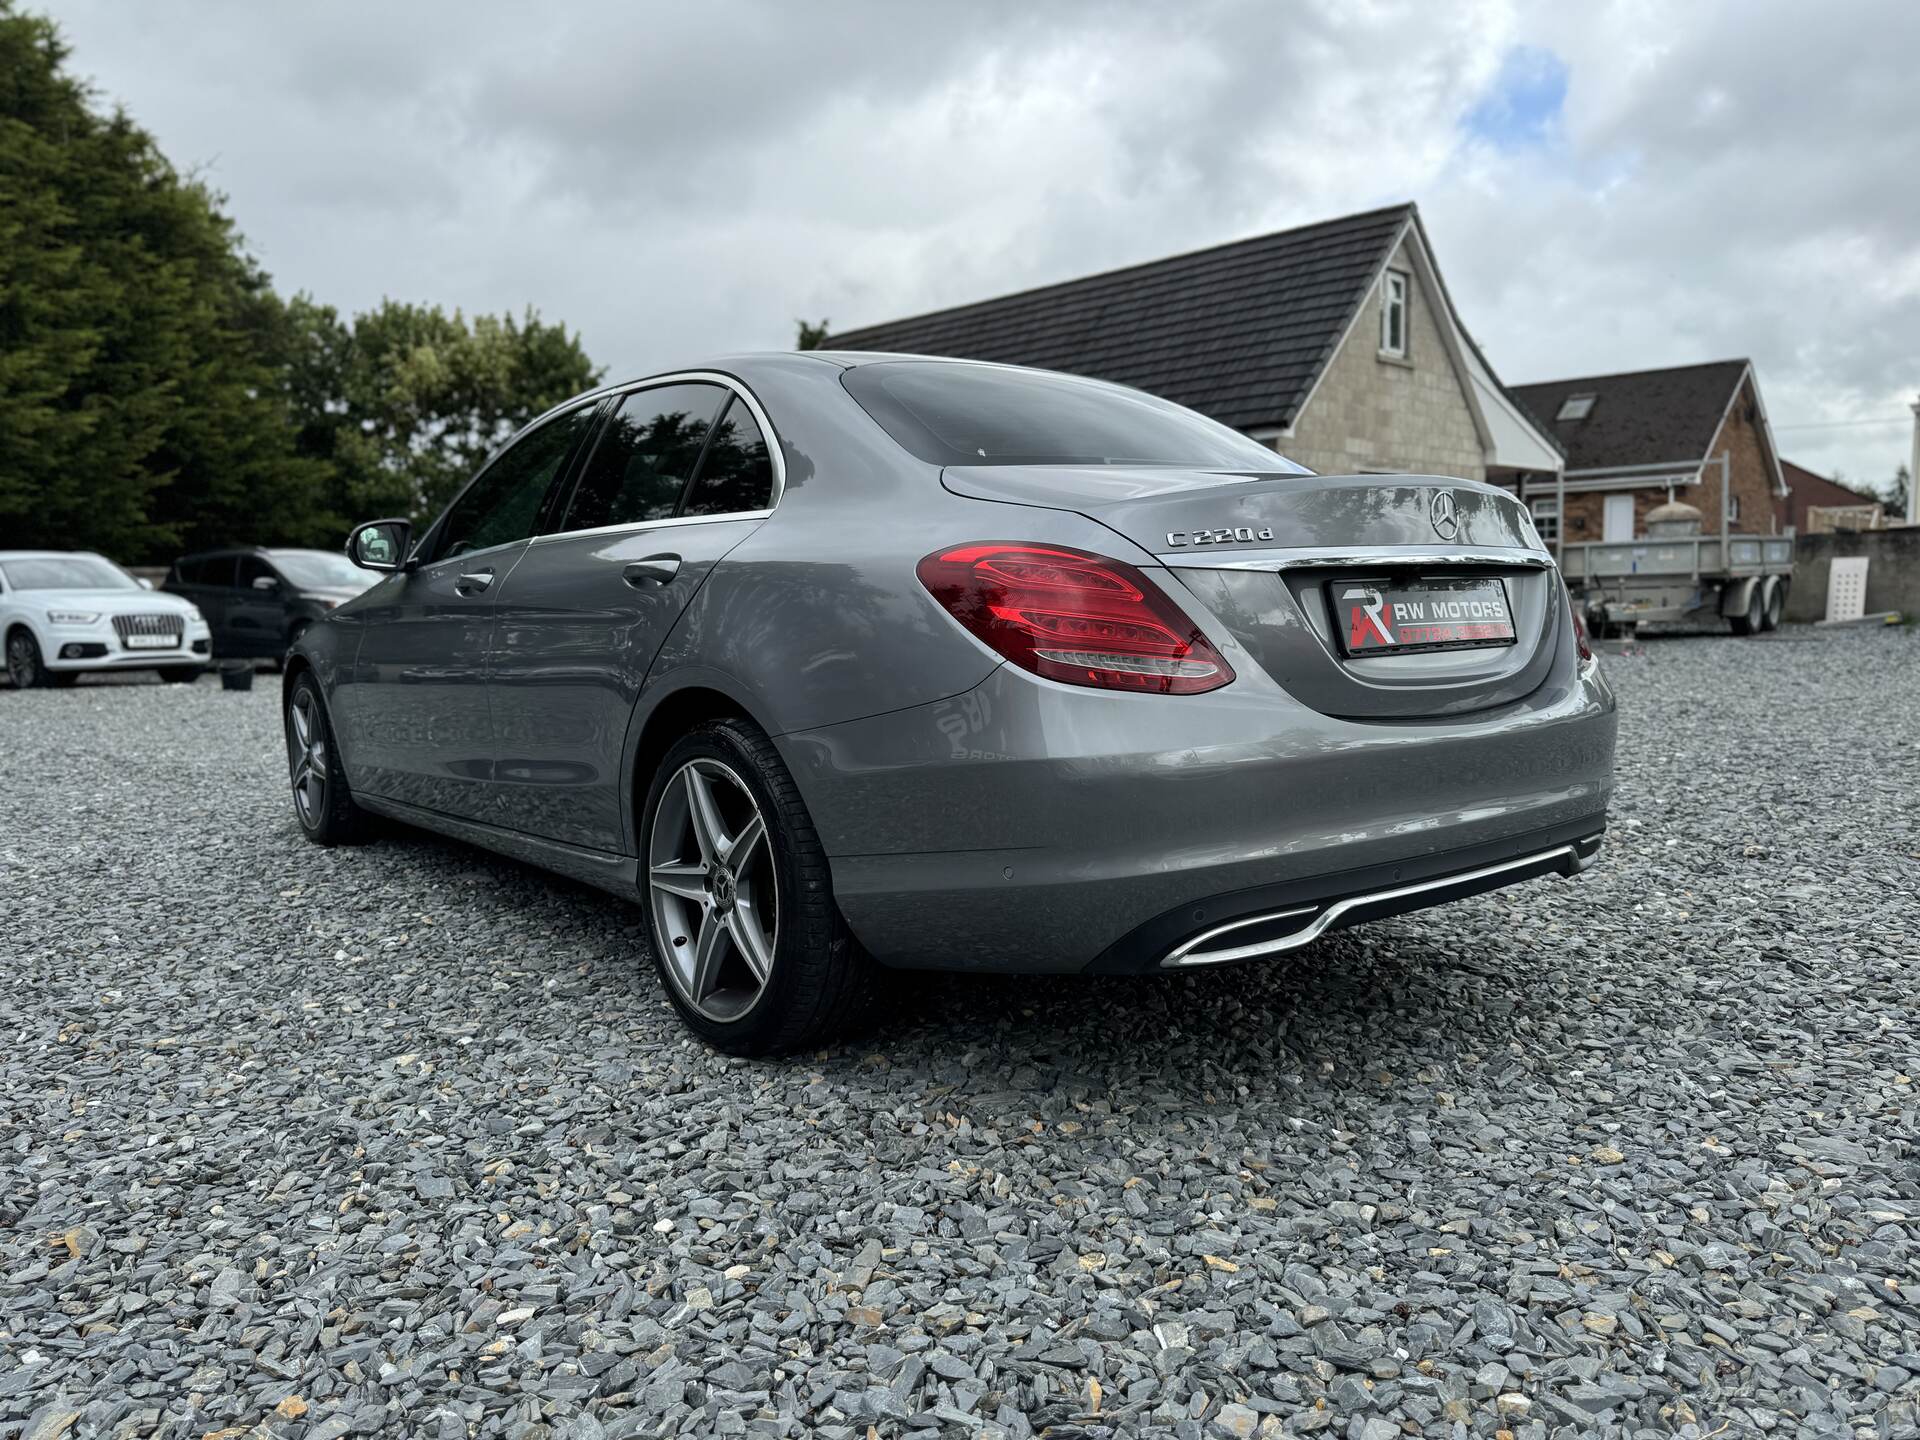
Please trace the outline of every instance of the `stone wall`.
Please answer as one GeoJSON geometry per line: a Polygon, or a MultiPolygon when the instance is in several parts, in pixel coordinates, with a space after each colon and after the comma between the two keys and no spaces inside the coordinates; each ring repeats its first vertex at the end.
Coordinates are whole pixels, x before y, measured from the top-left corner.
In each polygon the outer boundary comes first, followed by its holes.
{"type": "Polygon", "coordinates": [[[1867,612],[1895,610],[1908,617],[1920,617],[1920,525],[1893,530],[1796,536],[1795,571],[1784,618],[1790,621],[1816,621],[1824,618],[1830,563],[1836,557],[1868,557],[1866,604],[1867,612]]]}
{"type": "Polygon", "coordinates": [[[1381,285],[1370,292],[1355,323],[1290,436],[1273,442],[1281,453],[1321,473],[1349,473],[1374,470],[1485,478],[1485,457],[1464,386],[1446,350],[1433,298],[1428,295],[1402,244],[1388,266],[1409,275],[1409,343],[1405,360],[1379,354],[1381,285]]]}

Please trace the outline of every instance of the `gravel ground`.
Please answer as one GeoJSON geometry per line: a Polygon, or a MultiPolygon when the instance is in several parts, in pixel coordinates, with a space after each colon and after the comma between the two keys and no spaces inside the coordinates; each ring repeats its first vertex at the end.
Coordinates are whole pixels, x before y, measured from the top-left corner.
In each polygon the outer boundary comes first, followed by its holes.
{"type": "Polygon", "coordinates": [[[687,1039],[644,964],[637,913],[605,897],[452,843],[397,829],[365,848],[325,853],[298,839],[284,798],[275,693],[106,685],[0,696],[0,886],[6,902],[0,1044],[0,1437],[165,1436],[1100,1435],[1679,1435],[1920,1434],[1920,1195],[1914,1077],[1920,1076],[1920,638],[1911,632],[1787,633],[1769,641],[1675,640],[1608,662],[1625,718],[1614,832],[1598,868],[1334,937],[1296,962],[1151,981],[925,980],[906,985],[887,1030],[846,1049],[779,1064],[729,1061],[687,1039]]]}

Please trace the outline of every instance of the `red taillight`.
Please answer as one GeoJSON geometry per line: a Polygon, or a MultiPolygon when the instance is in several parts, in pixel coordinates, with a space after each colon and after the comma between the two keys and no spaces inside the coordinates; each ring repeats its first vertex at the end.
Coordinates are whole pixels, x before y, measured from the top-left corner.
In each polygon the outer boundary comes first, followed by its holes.
{"type": "Polygon", "coordinates": [[[1072,684],[1160,694],[1195,694],[1218,688],[1235,678],[1232,669],[1187,616],[1140,571],[1120,561],[1068,548],[1006,542],[977,542],[936,552],[921,560],[916,570],[923,585],[965,628],[1005,658],[1035,674],[1072,684]]]}
{"type": "Polygon", "coordinates": [[[1573,600],[1571,593],[1567,592],[1568,609],[1579,658],[1582,662],[1591,661],[1594,657],[1589,642],[1586,627],[1573,600]]]}

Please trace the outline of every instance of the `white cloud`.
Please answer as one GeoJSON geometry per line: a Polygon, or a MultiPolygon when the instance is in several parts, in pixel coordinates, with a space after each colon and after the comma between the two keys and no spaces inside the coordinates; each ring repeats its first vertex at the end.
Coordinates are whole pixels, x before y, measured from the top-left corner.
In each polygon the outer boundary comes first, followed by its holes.
{"type": "MultiPolygon", "coordinates": [[[[543,13],[473,4],[293,8],[227,3],[192,12],[71,0],[58,8],[81,71],[132,111],[181,165],[205,165],[278,283],[354,309],[391,294],[485,311],[533,305],[581,329],[593,354],[623,374],[729,349],[788,346],[799,314],[850,325],[980,297],[1406,198],[1418,199],[1464,317],[1510,381],[1752,355],[1776,423],[1901,416],[1920,379],[1920,187],[1909,182],[1920,122],[1909,57],[1920,52],[1920,9],[1889,2],[1821,12],[1735,5],[1257,4],[1028,6],[1005,0],[939,9],[885,4],[565,7],[543,13]],[[1540,68],[1505,64],[1518,46],[1565,63],[1565,108],[1535,140],[1504,144],[1467,123],[1503,77],[1540,68]]],[[[1782,432],[1789,456],[1876,480],[1907,454],[1897,425],[1782,432]]]]}

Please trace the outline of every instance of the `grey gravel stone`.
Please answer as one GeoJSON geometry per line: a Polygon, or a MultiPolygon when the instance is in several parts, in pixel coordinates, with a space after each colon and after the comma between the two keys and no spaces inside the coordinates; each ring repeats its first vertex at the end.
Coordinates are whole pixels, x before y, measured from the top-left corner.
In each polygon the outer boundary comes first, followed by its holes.
{"type": "Polygon", "coordinates": [[[432,1437],[927,1436],[1483,1435],[1912,1435],[1920,1425],[1920,1202],[1915,975],[1920,972],[1920,646],[1912,632],[1787,632],[1772,640],[1675,639],[1603,661],[1623,699],[1618,796],[1597,867],[1330,937],[1290,962],[1160,980],[907,980],[880,1030],[832,1051],[772,1064],[729,1061],[687,1038],[657,989],[632,908],[504,860],[396,826],[358,849],[318,850],[296,836],[284,802],[275,686],[243,694],[131,684],[0,695],[0,1035],[0,1436],[432,1437]]]}

